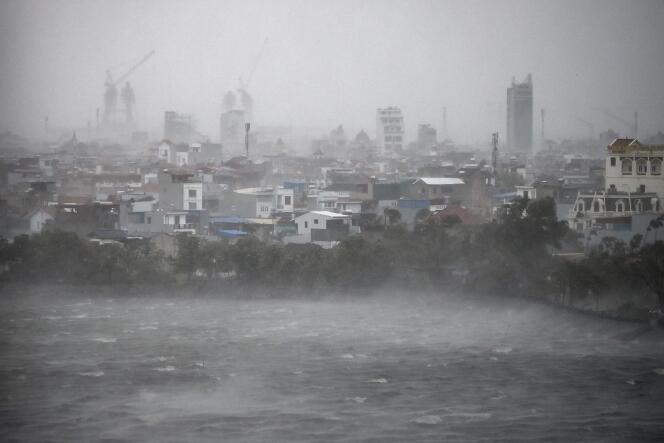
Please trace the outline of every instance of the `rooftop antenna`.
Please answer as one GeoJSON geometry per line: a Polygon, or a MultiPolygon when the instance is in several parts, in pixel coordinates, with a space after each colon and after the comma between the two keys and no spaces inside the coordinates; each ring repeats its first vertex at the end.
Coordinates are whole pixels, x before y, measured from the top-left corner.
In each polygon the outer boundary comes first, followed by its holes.
{"type": "Polygon", "coordinates": [[[636,111],[635,110],[634,115],[633,136],[635,139],[638,138],[638,112],[636,111]]]}

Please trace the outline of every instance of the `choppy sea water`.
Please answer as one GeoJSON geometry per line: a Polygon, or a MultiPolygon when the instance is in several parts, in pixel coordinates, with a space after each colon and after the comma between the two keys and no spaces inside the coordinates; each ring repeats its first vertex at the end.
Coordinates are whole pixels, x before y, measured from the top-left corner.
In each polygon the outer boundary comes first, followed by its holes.
{"type": "Polygon", "coordinates": [[[91,293],[61,297],[31,296],[3,296],[0,303],[0,433],[4,441],[144,441],[167,442],[202,441],[264,442],[549,441],[655,441],[664,439],[664,340],[659,332],[637,334],[640,325],[589,317],[531,302],[500,299],[420,296],[382,297],[309,301],[287,300],[232,300],[209,297],[101,297],[91,293]]]}

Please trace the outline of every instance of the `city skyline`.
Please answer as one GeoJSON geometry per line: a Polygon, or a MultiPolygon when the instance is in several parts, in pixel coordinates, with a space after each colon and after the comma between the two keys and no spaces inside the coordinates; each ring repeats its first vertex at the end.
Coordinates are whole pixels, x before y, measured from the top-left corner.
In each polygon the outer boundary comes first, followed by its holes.
{"type": "MultiPolygon", "coordinates": [[[[445,106],[449,136],[460,142],[488,141],[488,134],[505,129],[504,87],[511,77],[531,72],[538,81],[534,109],[547,108],[546,136],[561,138],[587,135],[588,130],[578,117],[593,123],[597,132],[611,128],[625,136],[629,128],[610,114],[628,121],[637,110],[643,135],[660,131],[664,106],[661,70],[664,65],[664,32],[658,24],[664,17],[664,4],[655,1],[633,2],[477,2],[314,2],[223,2],[9,2],[2,3],[2,55],[8,70],[1,83],[0,131],[11,130],[27,135],[39,135],[46,115],[52,127],[85,127],[88,121],[95,123],[95,109],[102,107],[104,76],[109,67],[118,73],[153,48],[157,54],[132,76],[138,123],[154,137],[163,130],[163,112],[170,110],[196,116],[200,131],[217,141],[224,93],[237,87],[240,78],[252,81],[248,88],[256,103],[254,124],[332,129],[341,123],[352,132],[364,129],[375,138],[375,109],[398,105],[406,117],[406,139],[415,140],[418,123],[428,123],[440,130],[445,106]]],[[[534,133],[539,133],[539,122],[536,118],[534,133]]]]}

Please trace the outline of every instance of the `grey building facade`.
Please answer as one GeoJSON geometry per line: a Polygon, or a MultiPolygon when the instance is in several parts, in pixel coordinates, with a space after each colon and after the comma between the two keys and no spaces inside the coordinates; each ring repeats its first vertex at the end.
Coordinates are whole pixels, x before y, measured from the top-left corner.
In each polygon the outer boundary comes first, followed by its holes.
{"type": "Polygon", "coordinates": [[[524,82],[518,83],[512,77],[512,84],[507,90],[507,145],[509,150],[521,152],[531,152],[533,143],[533,86],[531,74],[528,74],[524,82]]]}

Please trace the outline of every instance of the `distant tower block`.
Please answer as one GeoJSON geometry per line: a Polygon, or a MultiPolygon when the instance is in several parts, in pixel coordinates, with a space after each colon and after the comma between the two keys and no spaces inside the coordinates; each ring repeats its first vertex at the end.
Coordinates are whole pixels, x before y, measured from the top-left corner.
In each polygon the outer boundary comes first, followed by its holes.
{"type": "Polygon", "coordinates": [[[128,81],[122,90],[122,99],[125,109],[126,123],[133,123],[133,109],[135,102],[135,96],[134,91],[130,83],[128,81]]]}
{"type": "Polygon", "coordinates": [[[402,151],[404,142],[404,121],[400,108],[396,107],[389,107],[376,110],[376,143],[378,150],[381,154],[388,154],[402,151]]]}
{"type": "Polygon", "coordinates": [[[531,73],[528,75],[523,83],[516,83],[514,78],[512,78],[512,84],[507,90],[507,145],[510,150],[525,153],[530,153],[532,149],[533,139],[533,86],[531,73]]]}

